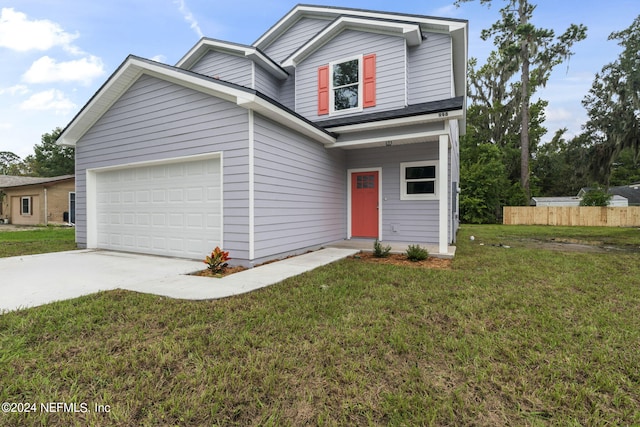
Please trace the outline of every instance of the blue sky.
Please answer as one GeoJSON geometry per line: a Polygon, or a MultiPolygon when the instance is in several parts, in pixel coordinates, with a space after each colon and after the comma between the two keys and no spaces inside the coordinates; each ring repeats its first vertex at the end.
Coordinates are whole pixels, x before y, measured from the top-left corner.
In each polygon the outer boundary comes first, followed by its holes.
{"type": "MultiPolygon", "coordinates": [[[[67,124],[130,53],[173,65],[203,36],[247,44],[251,44],[295,5],[296,1],[278,0],[112,0],[102,2],[80,0],[0,0],[0,151],[11,151],[23,158],[33,153],[33,146],[39,143],[42,134],[67,124]]],[[[575,54],[570,61],[557,67],[547,87],[538,94],[549,101],[546,125],[549,131],[545,138],[549,140],[557,128],[568,127],[570,135],[577,134],[586,117],[581,101],[591,86],[595,74],[606,64],[615,60],[621,51],[615,42],[607,41],[608,34],[628,27],[640,12],[639,0],[537,0],[538,5],[534,21],[536,25],[554,29],[558,35],[571,23],[582,23],[588,26],[588,38],[575,47],[575,54]]],[[[483,42],[479,37],[480,31],[498,20],[498,11],[503,2],[496,0],[491,8],[480,6],[479,1],[456,8],[452,6],[453,0],[351,0],[329,1],[317,0],[303,3],[319,4],[466,19],[470,21],[469,56],[479,58],[481,65],[492,47],[491,42],[483,42]]]]}

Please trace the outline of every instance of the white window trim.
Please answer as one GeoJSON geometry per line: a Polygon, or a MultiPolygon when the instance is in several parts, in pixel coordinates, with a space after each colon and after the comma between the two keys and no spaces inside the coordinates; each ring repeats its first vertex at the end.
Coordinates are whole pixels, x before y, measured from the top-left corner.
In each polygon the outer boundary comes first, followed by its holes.
{"type": "Polygon", "coordinates": [[[363,110],[363,54],[354,56],[335,61],[329,63],[329,115],[339,115],[360,112],[363,110]],[[358,71],[359,75],[358,86],[358,106],[352,108],[341,110],[335,110],[335,94],[334,96],[333,73],[334,65],[339,64],[353,60],[358,60],[358,71]]]}
{"type": "Polygon", "coordinates": [[[435,161],[421,161],[400,163],[400,183],[401,187],[400,192],[400,200],[438,200],[438,171],[439,165],[437,160],[435,161]],[[411,182],[406,179],[406,168],[411,167],[419,167],[422,166],[434,166],[436,169],[435,178],[428,180],[434,182],[434,194],[407,194],[407,182],[411,182]]]}
{"type": "Polygon", "coordinates": [[[20,200],[21,205],[20,206],[20,212],[22,216],[31,216],[32,214],[32,198],[29,196],[22,196],[20,200]],[[25,199],[28,203],[28,208],[27,212],[24,212],[23,208],[25,199]]]}

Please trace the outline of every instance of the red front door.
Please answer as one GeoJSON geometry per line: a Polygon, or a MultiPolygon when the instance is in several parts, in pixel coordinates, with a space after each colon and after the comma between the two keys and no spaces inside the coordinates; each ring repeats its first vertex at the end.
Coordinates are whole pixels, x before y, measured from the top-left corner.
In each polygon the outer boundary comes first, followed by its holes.
{"type": "Polygon", "coordinates": [[[352,173],[351,178],[351,223],[352,237],[361,237],[378,238],[378,205],[379,201],[378,196],[378,190],[379,180],[377,171],[363,172],[352,173]]]}

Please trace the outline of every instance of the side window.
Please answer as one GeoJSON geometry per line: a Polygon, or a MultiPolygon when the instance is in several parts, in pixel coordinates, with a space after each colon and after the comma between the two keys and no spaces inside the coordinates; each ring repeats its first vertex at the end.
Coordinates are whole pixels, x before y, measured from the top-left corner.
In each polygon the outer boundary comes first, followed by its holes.
{"type": "Polygon", "coordinates": [[[31,197],[22,197],[21,200],[21,215],[31,215],[32,213],[31,201],[31,197]]]}
{"type": "Polygon", "coordinates": [[[400,164],[401,200],[433,200],[437,199],[437,161],[423,161],[421,162],[409,162],[400,164]]]}

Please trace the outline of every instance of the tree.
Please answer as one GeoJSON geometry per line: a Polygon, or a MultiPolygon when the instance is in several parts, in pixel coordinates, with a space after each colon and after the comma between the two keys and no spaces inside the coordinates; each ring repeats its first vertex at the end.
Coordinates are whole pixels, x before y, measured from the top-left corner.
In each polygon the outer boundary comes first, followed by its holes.
{"type": "Polygon", "coordinates": [[[612,198],[612,194],[607,193],[607,191],[602,188],[596,188],[592,189],[584,194],[580,202],[580,206],[602,206],[600,207],[608,206],[612,198]]]}
{"type": "Polygon", "coordinates": [[[488,143],[475,144],[469,140],[468,135],[463,137],[461,148],[461,185],[462,191],[460,195],[460,216],[462,221],[466,223],[495,223],[499,215],[499,211],[503,205],[503,198],[506,190],[509,186],[500,150],[496,145],[488,143]]]}
{"type": "Polygon", "coordinates": [[[536,186],[540,196],[564,196],[577,194],[580,189],[592,182],[589,173],[589,150],[587,146],[588,139],[583,134],[568,140],[564,138],[567,128],[558,130],[551,141],[540,146],[535,152],[532,167],[532,185],[536,186]]]}
{"type": "Polygon", "coordinates": [[[55,144],[62,131],[59,127],[48,133],[42,134],[41,143],[34,146],[34,155],[26,157],[25,161],[30,167],[32,175],[46,177],[75,174],[75,166],[74,149],[71,147],[63,147],[55,144]]]}
{"type": "Polygon", "coordinates": [[[8,151],[0,152],[0,175],[22,175],[24,167],[23,163],[20,157],[13,153],[8,151]]]}
{"type": "Polygon", "coordinates": [[[640,152],[640,71],[640,54],[640,15],[628,28],[619,32],[614,32],[609,36],[609,40],[619,40],[618,44],[624,48],[617,60],[604,66],[601,72],[597,74],[589,92],[583,101],[589,118],[585,126],[586,131],[594,142],[594,161],[593,166],[595,174],[601,176],[608,186],[613,163],[623,150],[630,149],[634,152],[636,161],[640,152]]]}
{"type": "MultiPolygon", "coordinates": [[[[508,73],[520,71],[520,95],[517,101],[520,106],[520,181],[528,200],[530,196],[529,169],[530,151],[530,137],[529,126],[531,114],[531,98],[538,87],[545,86],[554,67],[570,57],[573,53],[571,49],[575,43],[586,38],[586,26],[572,24],[561,36],[556,37],[553,30],[534,27],[530,22],[536,6],[531,4],[526,0],[506,0],[506,6],[500,9],[501,19],[493,24],[491,28],[482,31],[481,36],[484,41],[492,37],[500,55],[497,65],[508,73]]],[[[462,3],[470,2],[475,0],[455,0],[457,7],[462,3]]],[[[481,4],[491,5],[492,0],[480,0],[481,4]]]]}
{"type": "Polygon", "coordinates": [[[616,158],[614,163],[612,165],[611,172],[609,178],[609,184],[612,186],[618,186],[627,185],[631,183],[640,183],[640,156],[630,148],[627,148],[622,150],[616,158]]]}

